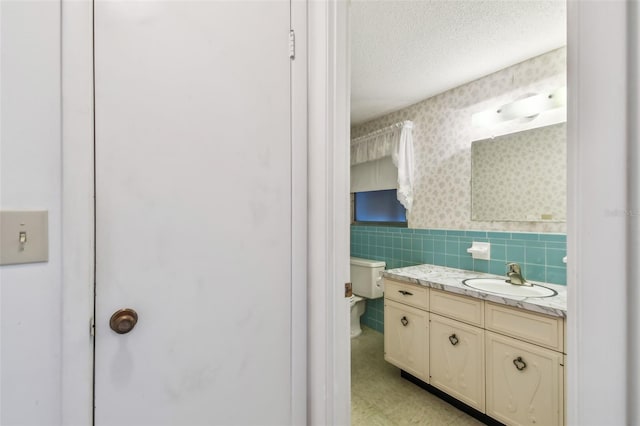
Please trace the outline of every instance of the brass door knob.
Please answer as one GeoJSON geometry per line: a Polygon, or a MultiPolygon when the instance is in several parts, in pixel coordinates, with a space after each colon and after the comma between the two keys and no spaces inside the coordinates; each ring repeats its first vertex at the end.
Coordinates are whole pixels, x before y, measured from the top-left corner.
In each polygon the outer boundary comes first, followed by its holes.
{"type": "Polygon", "coordinates": [[[131,331],[135,326],[138,320],[138,316],[135,310],[128,308],[117,310],[113,315],[110,320],[110,328],[114,331],[119,334],[125,334],[131,331]]]}

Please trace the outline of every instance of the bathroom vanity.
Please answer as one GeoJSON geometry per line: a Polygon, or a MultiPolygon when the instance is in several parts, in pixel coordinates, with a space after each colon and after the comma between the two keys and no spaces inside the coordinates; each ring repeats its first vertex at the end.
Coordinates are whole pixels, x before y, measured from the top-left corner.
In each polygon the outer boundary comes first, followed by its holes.
{"type": "Polygon", "coordinates": [[[555,296],[542,298],[507,296],[480,291],[462,284],[464,280],[474,278],[497,278],[492,275],[432,265],[420,265],[384,271],[384,328],[385,360],[399,367],[404,373],[437,390],[473,409],[473,414],[485,415],[507,425],[564,425],[564,390],[566,291],[565,286],[542,284],[556,292],[555,296]]]}

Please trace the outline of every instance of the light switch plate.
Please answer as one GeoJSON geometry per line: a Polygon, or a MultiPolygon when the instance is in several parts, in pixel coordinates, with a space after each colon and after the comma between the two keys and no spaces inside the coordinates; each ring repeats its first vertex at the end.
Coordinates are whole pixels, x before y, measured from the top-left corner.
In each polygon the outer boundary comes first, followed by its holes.
{"type": "Polygon", "coordinates": [[[29,263],[44,262],[48,261],[48,211],[0,211],[0,265],[5,265],[29,263]]]}

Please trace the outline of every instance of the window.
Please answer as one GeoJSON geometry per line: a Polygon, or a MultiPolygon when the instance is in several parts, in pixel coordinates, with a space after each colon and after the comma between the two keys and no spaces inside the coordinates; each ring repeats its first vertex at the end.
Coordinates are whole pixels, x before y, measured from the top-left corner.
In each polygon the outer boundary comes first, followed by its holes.
{"type": "Polygon", "coordinates": [[[386,190],[359,192],[354,193],[354,221],[357,223],[380,224],[385,224],[407,226],[406,210],[402,204],[397,200],[397,191],[394,189],[386,190]]]}

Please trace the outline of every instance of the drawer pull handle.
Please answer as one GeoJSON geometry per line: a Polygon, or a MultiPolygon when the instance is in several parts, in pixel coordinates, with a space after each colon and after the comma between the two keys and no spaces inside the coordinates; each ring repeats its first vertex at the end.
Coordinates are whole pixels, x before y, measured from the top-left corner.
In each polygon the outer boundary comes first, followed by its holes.
{"type": "Polygon", "coordinates": [[[448,338],[450,342],[453,346],[457,345],[459,342],[459,340],[455,334],[453,334],[448,337],[448,338]]]}
{"type": "Polygon", "coordinates": [[[402,325],[406,327],[407,326],[409,322],[407,318],[405,317],[407,316],[403,316],[401,319],[401,321],[402,325]]]}
{"type": "Polygon", "coordinates": [[[407,291],[401,290],[399,290],[399,294],[400,293],[405,296],[409,295],[410,296],[414,295],[413,294],[413,293],[407,291]]]}
{"type": "Polygon", "coordinates": [[[514,358],[513,363],[519,371],[521,371],[525,369],[527,365],[522,358],[523,357],[519,357],[515,359],[514,358]]]}

